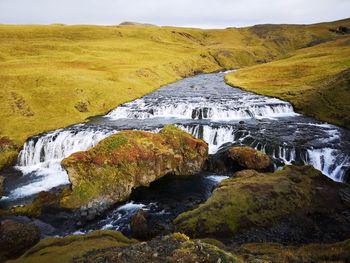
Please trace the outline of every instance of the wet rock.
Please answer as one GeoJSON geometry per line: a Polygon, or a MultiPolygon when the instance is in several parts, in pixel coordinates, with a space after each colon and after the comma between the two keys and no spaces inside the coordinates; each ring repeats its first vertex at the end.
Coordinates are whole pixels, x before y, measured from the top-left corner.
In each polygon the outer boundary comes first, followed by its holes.
{"type": "Polygon", "coordinates": [[[152,182],[168,174],[174,174],[180,176],[194,175],[202,170],[207,159],[208,151],[208,147],[206,143],[179,129],[174,126],[165,126],[158,134],[154,133],[139,131],[123,131],[110,136],[103,140],[93,148],[87,151],[75,153],[62,161],[62,165],[67,171],[73,188],[62,197],[60,205],[72,209],[79,208],[83,208],[81,213],[90,220],[96,215],[101,213],[115,203],[126,200],[134,187],[147,186],[152,182]]]}
{"type": "Polygon", "coordinates": [[[109,262],[132,263],[140,263],[157,262],[161,263],[172,262],[184,262],[188,263],[201,262],[210,262],[214,263],[221,262],[241,262],[238,257],[215,246],[198,240],[190,240],[187,236],[177,233],[153,239],[147,242],[138,243],[137,241],[125,238],[121,233],[113,231],[96,231],[86,235],[74,236],[70,236],[62,238],[53,238],[42,241],[15,262],[19,262],[23,263],[30,262],[87,262],[109,262]]]}
{"type": "Polygon", "coordinates": [[[138,239],[144,240],[148,239],[149,235],[149,228],[147,219],[148,215],[146,211],[142,209],[139,209],[132,217],[130,221],[130,226],[132,233],[133,236],[138,239]]]}
{"type": "Polygon", "coordinates": [[[253,169],[259,171],[272,171],[273,169],[271,160],[268,155],[260,151],[254,149],[250,147],[230,147],[220,149],[217,153],[210,157],[209,164],[209,169],[219,172],[234,172],[239,171],[245,169],[253,169]]]}
{"type": "Polygon", "coordinates": [[[10,220],[2,220],[0,227],[0,263],[8,259],[16,258],[22,254],[27,250],[39,242],[40,238],[40,233],[37,227],[32,225],[28,225],[22,224],[18,222],[10,220]]]}
{"type": "Polygon", "coordinates": [[[332,181],[315,169],[309,166],[285,166],[283,170],[272,173],[257,173],[253,171],[241,171],[233,178],[227,179],[221,182],[208,200],[197,208],[179,215],[174,221],[176,231],[182,231],[193,237],[213,237],[228,240],[234,243],[259,242],[275,242],[291,244],[314,242],[334,242],[346,239],[350,234],[350,210],[347,205],[345,193],[349,191],[350,186],[332,181]]]}

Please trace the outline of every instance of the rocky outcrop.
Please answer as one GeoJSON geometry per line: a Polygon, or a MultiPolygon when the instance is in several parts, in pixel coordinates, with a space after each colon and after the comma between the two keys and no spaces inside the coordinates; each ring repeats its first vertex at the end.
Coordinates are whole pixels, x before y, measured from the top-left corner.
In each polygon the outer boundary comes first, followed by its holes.
{"type": "Polygon", "coordinates": [[[7,137],[0,137],[0,170],[7,166],[8,166],[14,163],[17,157],[18,153],[18,146],[11,140],[7,137]]]}
{"type": "Polygon", "coordinates": [[[2,220],[0,226],[0,262],[3,262],[8,259],[15,258],[19,256],[40,241],[40,233],[37,227],[30,225],[26,225],[10,220],[2,220]]]}
{"type": "Polygon", "coordinates": [[[42,241],[14,262],[28,263],[31,262],[50,262],[54,263],[69,262],[107,262],[136,263],[157,262],[161,263],[172,262],[186,262],[190,263],[199,262],[242,262],[239,258],[228,252],[226,252],[215,246],[198,240],[190,240],[187,236],[178,233],[156,238],[150,241],[140,243],[135,240],[128,239],[118,232],[112,231],[96,231],[86,235],[74,236],[70,236],[62,238],[50,238],[42,241]]]}
{"type": "Polygon", "coordinates": [[[206,143],[173,126],[167,126],[158,133],[154,133],[139,131],[123,131],[110,136],[102,141],[93,148],[87,151],[73,154],[62,161],[62,166],[67,170],[72,187],[71,191],[67,191],[61,201],[61,206],[68,208],[82,208],[83,214],[92,219],[95,215],[106,209],[117,202],[126,200],[134,188],[141,186],[147,186],[152,182],[168,174],[174,174],[180,176],[192,175],[201,171],[206,162],[208,153],[208,147],[206,143]]]}
{"type": "Polygon", "coordinates": [[[341,192],[349,191],[349,186],[332,181],[310,166],[285,166],[283,170],[272,173],[258,173],[254,171],[241,171],[234,177],[221,182],[207,201],[194,210],[184,213],[177,217],[174,222],[177,231],[182,231],[194,237],[214,237],[222,239],[229,239],[233,242],[241,243],[250,242],[275,242],[293,244],[313,242],[334,242],[348,238],[350,234],[350,211],[341,192]]]}
{"type": "Polygon", "coordinates": [[[215,171],[222,172],[234,172],[245,169],[252,169],[260,171],[268,171],[272,170],[272,162],[268,155],[260,151],[254,149],[250,147],[243,146],[241,147],[230,147],[224,148],[217,152],[217,153],[210,157],[210,169],[215,171]]]}

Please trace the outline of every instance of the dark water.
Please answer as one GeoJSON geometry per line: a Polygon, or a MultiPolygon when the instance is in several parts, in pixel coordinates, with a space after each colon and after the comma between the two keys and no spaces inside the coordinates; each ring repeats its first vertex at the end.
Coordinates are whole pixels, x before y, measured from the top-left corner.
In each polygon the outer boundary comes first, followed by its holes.
{"type": "MultiPolygon", "coordinates": [[[[7,206],[24,202],[40,191],[47,190],[69,183],[67,173],[60,167],[60,160],[74,152],[88,149],[107,136],[120,130],[131,129],[157,131],[167,124],[174,124],[196,136],[205,140],[209,145],[210,153],[215,153],[223,144],[248,145],[265,152],[279,164],[288,164],[293,163],[310,164],[335,181],[344,181],[350,166],[350,131],[297,114],[289,103],[273,98],[258,95],[227,86],[224,81],[224,72],[190,77],[164,87],[140,99],[122,105],[104,116],[91,118],[88,123],[76,125],[35,136],[27,141],[15,168],[6,170],[2,175],[6,175],[5,188],[5,197],[0,201],[0,205],[7,206]]],[[[134,195],[127,204],[108,212],[104,218],[87,226],[84,230],[104,228],[121,229],[127,231],[130,215],[140,208],[148,209],[152,213],[161,217],[167,214],[176,213],[186,208],[186,205],[178,206],[173,204],[180,203],[185,204],[192,195],[197,196],[189,203],[194,204],[207,198],[212,188],[220,178],[215,174],[210,175],[204,174],[194,178],[178,180],[173,178],[161,182],[161,187],[156,184],[149,189],[134,195]],[[172,187],[179,190],[172,191],[172,187]]]]}

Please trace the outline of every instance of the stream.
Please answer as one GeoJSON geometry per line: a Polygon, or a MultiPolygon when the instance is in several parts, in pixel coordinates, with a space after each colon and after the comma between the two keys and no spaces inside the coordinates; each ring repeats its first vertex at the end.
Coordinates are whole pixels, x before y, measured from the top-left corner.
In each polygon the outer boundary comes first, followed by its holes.
{"type": "MultiPolygon", "coordinates": [[[[5,207],[27,203],[35,194],[69,184],[68,175],[59,164],[62,159],[77,151],[87,150],[109,135],[125,129],[153,131],[157,133],[165,124],[174,124],[193,135],[206,141],[209,145],[209,153],[214,154],[222,147],[234,145],[247,145],[266,153],[274,160],[276,170],[286,164],[310,164],[335,181],[343,182],[348,175],[350,168],[350,132],[336,126],[320,122],[294,112],[293,107],[287,102],[274,98],[258,95],[228,86],[224,81],[225,72],[190,77],[163,87],[141,98],[124,104],[111,111],[107,115],[91,118],[87,123],[79,124],[33,136],[27,140],[18,158],[16,166],[3,170],[0,175],[6,176],[4,196],[0,201],[0,205],[5,207]]],[[[197,177],[179,178],[168,176],[154,183],[148,188],[139,189],[132,194],[129,201],[116,207],[97,220],[80,229],[70,229],[66,232],[80,233],[96,229],[117,229],[125,233],[129,231],[128,223],[132,214],[142,207],[154,216],[169,221],[178,214],[207,199],[216,184],[227,176],[208,172],[204,172],[197,177]]],[[[46,235],[62,234],[62,232],[52,231],[46,235]]]]}

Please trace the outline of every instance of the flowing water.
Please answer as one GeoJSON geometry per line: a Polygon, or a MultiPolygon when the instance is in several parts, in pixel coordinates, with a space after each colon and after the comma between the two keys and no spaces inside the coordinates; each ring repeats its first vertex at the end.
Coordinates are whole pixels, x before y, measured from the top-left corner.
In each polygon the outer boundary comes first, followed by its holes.
{"type": "MultiPolygon", "coordinates": [[[[290,104],[275,98],[258,95],[228,86],[224,81],[224,73],[214,73],[201,75],[187,78],[166,86],[152,93],[134,101],[121,105],[104,116],[91,118],[88,123],[76,125],[35,136],[29,139],[25,144],[18,158],[17,165],[5,173],[12,173],[5,182],[5,197],[0,201],[5,204],[19,204],[23,200],[41,191],[64,185],[69,183],[67,173],[60,167],[60,161],[74,152],[88,149],[110,134],[127,129],[147,130],[156,132],[167,124],[174,124],[197,137],[205,140],[209,145],[209,152],[213,154],[224,145],[248,145],[267,153],[279,165],[295,163],[312,165],[329,177],[336,181],[343,181],[350,168],[350,133],[346,130],[333,125],[322,123],[296,113],[290,104]]],[[[130,203],[114,210],[96,225],[96,228],[107,227],[118,228],[118,224],[131,214],[136,208],[143,207],[161,214],[168,212],[160,209],[152,200],[136,203],[132,199],[130,203]]],[[[198,187],[197,192],[204,197],[208,195],[205,185],[210,188],[219,180],[223,178],[215,174],[201,176],[197,182],[182,180],[178,185],[190,185],[194,188],[198,187]]]]}

